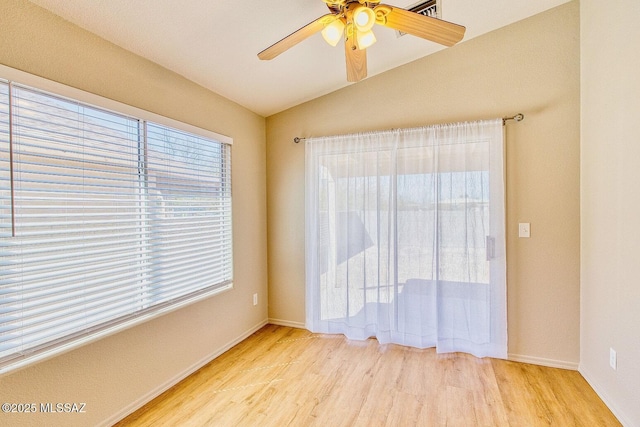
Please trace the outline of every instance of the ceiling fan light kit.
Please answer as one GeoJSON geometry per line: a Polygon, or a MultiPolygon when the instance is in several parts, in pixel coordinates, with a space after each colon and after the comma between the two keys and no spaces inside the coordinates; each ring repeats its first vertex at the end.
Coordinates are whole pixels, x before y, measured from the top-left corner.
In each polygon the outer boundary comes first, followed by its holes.
{"type": "Polygon", "coordinates": [[[380,4],[380,0],[369,1],[361,0],[323,0],[331,12],[313,21],[259,53],[258,57],[263,60],[272,59],[315,33],[320,32],[327,43],[332,46],[336,46],[344,34],[346,64],[347,68],[347,81],[356,82],[363,79],[367,76],[366,58],[366,49],[375,43],[376,39],[372,29],[375,24],[384,26],[450,47],[463,39],[465,27],[435,18],[385,4],[380,4]]]}

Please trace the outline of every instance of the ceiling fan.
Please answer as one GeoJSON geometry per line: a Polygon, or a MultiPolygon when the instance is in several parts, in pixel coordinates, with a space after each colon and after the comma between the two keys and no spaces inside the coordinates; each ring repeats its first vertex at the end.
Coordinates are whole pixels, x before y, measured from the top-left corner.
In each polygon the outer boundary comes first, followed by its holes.
{"type": "Polygon", "coordinates": [[[367,77],[366,48],[376,42],[372,27],[377,24],[419,37],[447,46],[452,46],[463,38],[465,30],[464,26],[459,25],[389,5],[380,4],[380,0],[367,1],[363,0],[323,0],[331,12],[322,16],[282,39],[258,54],[260,60],[270,60],[312,35],[321,31],[324,38],[330,45],[336,46],[344,33],[347,77],[348,82],[357,82],[367,77]]]}

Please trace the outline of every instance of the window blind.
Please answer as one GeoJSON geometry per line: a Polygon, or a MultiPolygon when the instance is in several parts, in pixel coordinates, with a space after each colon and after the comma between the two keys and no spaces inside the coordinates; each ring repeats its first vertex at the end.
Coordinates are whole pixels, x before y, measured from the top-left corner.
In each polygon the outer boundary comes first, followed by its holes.
{"type": "Polygon", "coordinates": [[[0,86],[0,231],[0,366],[66,345],[70,342],[140,319],[149,314],[232,285],[232,259],[230,145],[201,136],[92,106],[24,86],[3,82],[0,86]]]}
{"type": "Polygon", "coordinates": [[[153,284],[149,290],[150,301],[164,301],[182,293],[186,290],[199,287],[203,284],[212,285],[230,280],[232,273],[230,158],[229,146],[220,143],[214,144],[198,136],[146,122],[147,156],[147,198],[145,239],[150,256],[149,266],[153,284]]]}

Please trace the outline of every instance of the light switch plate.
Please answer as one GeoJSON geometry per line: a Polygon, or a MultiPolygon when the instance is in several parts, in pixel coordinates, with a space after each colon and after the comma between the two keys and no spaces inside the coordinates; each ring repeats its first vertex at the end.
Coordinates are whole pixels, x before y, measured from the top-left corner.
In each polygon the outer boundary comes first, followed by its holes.
{"type": "Polygon", "coordinates": [[[616,351],[612,348],[610,348],[610,367],[615,370],[617,370],[617,355],[616,351]]]}
{"type": "Polygon", "coordinates": [[[530,223],[519,223],[519,237],[522,238],[529,238],[530,236],[530,223]]]}

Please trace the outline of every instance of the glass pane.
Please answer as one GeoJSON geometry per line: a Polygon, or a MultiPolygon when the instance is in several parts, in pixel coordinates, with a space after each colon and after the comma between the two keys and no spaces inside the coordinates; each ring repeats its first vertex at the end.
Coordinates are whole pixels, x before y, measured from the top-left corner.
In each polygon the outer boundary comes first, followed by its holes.
{"type": "Polygon", "coordinates": [[[0,243],[3,247],[2,290],[2,309],[12,317],[6,318],[0,327],[15,337],[10,340],[4,337],[9,353],[34,347],[84,331],[97,325],[140,309],[139,293],[144,281],[145,254],[141,245],[141,184],[139,174],[139,124],[137,120],[20,86],[14,86],[12,91],[15,237],[3,237],[0,243]]]}
{"type": "Polygon", "coordinates": [[[147,238],[150,242],[150,250],[152,285],[149,295],[149,304],[156,304],[232,280],[231,200],[230,161],[230,146],[192,134],[152,123],[147,123],[147,171],[148,195],[147,238]]]}

